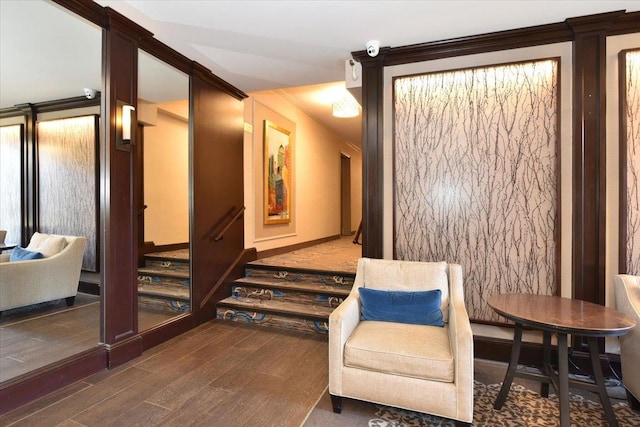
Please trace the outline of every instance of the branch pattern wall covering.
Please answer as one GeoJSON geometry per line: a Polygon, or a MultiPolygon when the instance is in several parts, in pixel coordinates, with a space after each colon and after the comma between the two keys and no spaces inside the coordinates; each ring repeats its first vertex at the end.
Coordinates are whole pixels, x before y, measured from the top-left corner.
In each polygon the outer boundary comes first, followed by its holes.
{"type": "Polygon", "coordinates": [[[396,259],[453,262],[463,265],[465,280],[465,300],[471,319],[495,322],[499,319],[486,303],[487,298],[495,293],[516,292],[550,295],[556,291],[557,247],[554,239],[557,223],[557,192],[558,62],[554,60],[538,61],[395,78],[394,85],[394,248],[396,259]]]}
{"type": "Polygon", "coordinates": [[[87,239],[82,269],[96,271],[97,267],[97,249],[96,142],[97,116],[87,116],[39,122],[38,127],[38,184],[39,206],[39,232],[83,236],[87,239]]]}
{"type": "Polygon", "coordinates": [[[7,234],[4,242],[21,244],[21,150],[24,133],[22,124],[0,127],[0,228],[7,230],[7,234]]]}
{"type": "Polygon", "coordinates": [[[627,274],[640,275],[640,50],[626,53],[626,105],[625,118],[626,122],[627,172],[626,192],[627,202],[627,215],[626,256],[627,274]]]}

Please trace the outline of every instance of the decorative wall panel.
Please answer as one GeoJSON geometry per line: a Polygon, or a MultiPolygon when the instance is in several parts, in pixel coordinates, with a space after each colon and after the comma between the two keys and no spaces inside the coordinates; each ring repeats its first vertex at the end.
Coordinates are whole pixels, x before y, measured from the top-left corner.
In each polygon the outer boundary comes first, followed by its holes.
{"type": "Polygon", "coordinates": [[[6,126],[0,128],[0,228],[8,231],[4,242],[21,244],[21,148],[23,144],[24,134],[24,126],[20,124],[16,125],[6,126]]]}
{"type": "Polygon", "coordinates": [[[465,282],[465,300],[471,318],[482,321],[499,321],[486,302],[487,298],[495,293],[516,292],[550,295],[556,291],[557,249],[555,240],[558,199],[557,190],[558,60],[543,60],[529,62],[403,77],[394,79],[394,249],[396,259],[453,262],[463,265],[465,282]]]}
{"type": "Polygon", "coordinates": [[[83,263],[83,270],[96,271],[98,267],[97,258],[97,174],[96,166],[97,116],[87,116],[40,122],[38,124],[38,186],[39,208],[39,231],[46,233],[85,236],[87,241],[83,263]]]}
{"type": "Polygon", "coordinates": [[[626,134],[626,166],[626,183],[622,183],[626,188],[626,204],[627,208],[626,217],[626,240],[626,274],[640,275],[640,50],[626,52],[625,58],[626,68],[625,88],[624,98],[626,98],[624,115],[626,134]]]}

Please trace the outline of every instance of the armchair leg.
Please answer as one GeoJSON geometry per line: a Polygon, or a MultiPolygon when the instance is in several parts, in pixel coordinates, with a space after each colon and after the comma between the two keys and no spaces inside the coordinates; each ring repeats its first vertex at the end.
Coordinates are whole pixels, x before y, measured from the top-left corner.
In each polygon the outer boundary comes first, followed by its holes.
{"type": "Polygon", "coordinates": [[[473,424],[464,422],[457,420],[455,420],[455,426],[458,427],[469,427],[473,424]]]}
{"type": "Polygon", "coordinates": [[[66,302],[66,305],[69,307],[73,306],[73,305],[75,301],[75,296],[71,296],[73,297],[67,297],[65,298],[66,302]]]}
{"type": "Polygon", "coordinates": [[[342,410],[343,397],[334,395],[330,395],[331,397],[332,404],[334,413],[340,414],[342,410]]]}

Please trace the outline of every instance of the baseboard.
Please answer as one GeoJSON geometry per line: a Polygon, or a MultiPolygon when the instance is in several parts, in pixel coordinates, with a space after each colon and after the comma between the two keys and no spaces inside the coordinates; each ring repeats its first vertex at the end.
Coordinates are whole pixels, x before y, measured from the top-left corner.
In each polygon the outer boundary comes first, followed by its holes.
{"type": "Polygon", "coordinates": [[[285,246],[257,252],[257,259],[260,259],[283,254],[297,250],[302,249],[324,243],[328,242],[333,240],[340,239],[341,235],[334,235],[323,238],[313,240],[292,245],[285,246]]]}
{"type": "Polygon", "coordinates": [[[24,375],[4,382],[0,385],[0,415],[7,413],[25,404],[76,382],[88,376],[106,369],[107,365],[106,350],[100,346],[60,361],[52,368],[48,366],[35,370],[24,375]]]}
{"type": "Polygon", "coordinates": [[[100,285],[96,283],[93,283],[81,281],[79,282],[78,291],[87,294],[99,296],[100,294],[100,285]]]}

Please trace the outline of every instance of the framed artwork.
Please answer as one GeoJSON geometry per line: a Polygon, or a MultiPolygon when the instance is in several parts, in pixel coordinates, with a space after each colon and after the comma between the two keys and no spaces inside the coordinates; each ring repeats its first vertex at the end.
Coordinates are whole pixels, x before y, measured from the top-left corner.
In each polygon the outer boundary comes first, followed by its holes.
{"type": "Polygon", "coordinates": [[[292,189],[293,155],[292,157],[293,146],[290,136],[290,131],[268,120],[264,120],[264,221],[265,225],[274,224],[284,224],[291,223],[292,189]]]}

